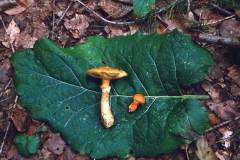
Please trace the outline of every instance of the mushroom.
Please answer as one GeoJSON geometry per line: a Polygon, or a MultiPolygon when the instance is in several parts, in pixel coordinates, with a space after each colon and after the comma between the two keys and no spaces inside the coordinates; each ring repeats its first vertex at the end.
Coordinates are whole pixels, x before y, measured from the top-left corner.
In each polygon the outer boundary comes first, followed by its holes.
{"type": "Polygon", "coordinates": [[[129,112],[133,112],[137,110],[138,106],[145,103],[145,98],[142,94],[138,93],[139,94],[135,94],[133,97],[133,101],[129,106],[129,112]]]}
{"type": "Polygon", "coordinates": [[[101,117],[103,124],[104,127],[106,128],[110,128],[114,123],[114,117],[112,113],[111,108],[109,101],[109,95],[111,88],[110,84],[110,80],[114,79],[118,79],[127,76],[127,72],[123,71],[125,70],[116,69],[111,67],[105,66],[101,66],[103,67],[98,67],[90,69],[87,72],[87,74],[93,77],[97,78],[102,79],[102,83],[100,87],[102,91],[101,104],[101,117]]]}

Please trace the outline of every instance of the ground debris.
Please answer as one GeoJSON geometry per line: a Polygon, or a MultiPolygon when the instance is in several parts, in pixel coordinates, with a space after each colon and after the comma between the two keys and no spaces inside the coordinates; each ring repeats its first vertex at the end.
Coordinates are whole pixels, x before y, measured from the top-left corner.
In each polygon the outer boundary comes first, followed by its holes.
{"type": "Polygon", "coordinates": [[[110,0],[99,0],[101,1],[97,4],[103,9],[101,10],[105,11],[110,17],[115,18],[120,18],[125,16],[132,11],[132,7],[129,6],[121,3],[110,0]]]}
{"type": "Polygon", "coordinates": [[[75,38],[80,38],[84,36],[86,32],[86,31],[89,26],[90,19],[86,16],[82,14],[76,14],[73,18],[69,20],[70,19],[65,19],[64,25],[66,28],[66,29],[70,31],[74,39],[75,38]]]}

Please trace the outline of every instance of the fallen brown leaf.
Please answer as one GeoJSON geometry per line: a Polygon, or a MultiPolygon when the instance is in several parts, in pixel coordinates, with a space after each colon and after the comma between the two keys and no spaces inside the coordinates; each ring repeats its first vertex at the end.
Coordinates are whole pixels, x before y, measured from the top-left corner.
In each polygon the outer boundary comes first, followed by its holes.
{"type": "Polygon", "coordinates": [[[214,102],[218,103],[221,102],[222,99],[220,95],[220,88],[221,90],[220,86],[216,85],[212,85],[212,84],[206,81],[204,82],[203,82],[201,86],[202,86],[202,87],[209,95],[213,101],[214,102]]]}
{"type": "Polygon", "coordinates": [[[231,87],[231,94],[234,96],[240,96],[240,87],[235,84],[232,84],[231,87]]]}
{"type": "Polygon", "coordinates": [[[231,19],[227,20],[221,23],[219,30],[221,35],[221,36],[226,37],[240,37],[240,22],[234,19],[231,19]]]}
{"type": "Polygon", "coordinates": [[[6,30],[7,35],[4,36],[6,37],[5,41],[2,42],[3,45],[8,48],[10,47],[10,44],[8,43],[13,43],[18,36],[19,36],[20,30],[15,21],[12,19],[8,26],[6,30]]]}
{"type": "Polygon", "coordinates": [[[28,128],[31,122],[31,120],[27,113],[26,112],[21,106],[17,105],[18,106],[14,108],[10,117],[10,118],[12,121],[17,130],[17,131],[21,132],[25,132],[28,128]]]}
{"type": "Polygon", "coordinates": [[[34,132],[35,134],[37,130],[41,125],[41,123],[35,120],[32,120],[32,122],[29,128],[28,127],[27,135],[29,135],[29,136],[34,134],[34,132]]]}
{"type": "Polygon", "coordinates": [[[76,14],[73,18],[69,20],[67,19],[65,19],[64,25],[67,30],[69,30],[74,38],[80,38],[84,36],[88,27],[89,27],[89,18],[87,16],[80,14],[76,14]]]}
{"type": "Polygon", "coordinates": [[[102,9],[105,13],[106,12],[110,17],[115,18],[120,18],[126,15],[130,12],[132,11],[132,7],[131,7],[127,5],[125,5],[121,3],[110,0],[100,0],[100,2],[98,4],[102,9]]]}
{"type": "Polygon", "coordinates": [[[51,152],[55,154],[60,155],[62,154],[66,145],[65,144],[65,143],[61,137],[60,134],[51,134],[50,136],[44,144],[51,152]]]}
{"type": "Polygon", "coordinates": [[[208,141],[203,137],[202,137],[198,139],[196,143],[197,151],[196,149],[196,154],[199,159],[200,160],[217,160],[216,156],[215,156],[213,151],[212,150],[208,145],[208,141]]]}
{"type": "Polygon", "coordinates": [[[209,112],[208,115],[209,122],[212,126],[216,125],[220,123],[220,119],[216,116],[217,115],[211,112],[209,112]]]}
{"type": "Polygon", "coordinates": [[[238,85],[240,88],[240,68],[235,65],[234,65],[230,67],[229,66],[228,71],[229,71],[228,76],[231,80],[232,78],[232,81],[238,85]]]}
{"type": "Polygon", "coordinates": [[[231,158],[230,154],[223,150],[218,150],[215,154],[218,159],[221,160],[231,160],[231,158]]]}
{"type": "Polygon", "coordinates": [[[113,25],[109,25],[105,26],[104,30],[108,33],[108,37],[111,38],[117,36],[123,35],[124,34],[124,30],[123,32],[122,27],[112,26],[113,25]]]}
{"type": "Polygon", "coordinates": [[[236,102],[232,100],[230,100],[223,102],[219,103],[209,102],[207,104],[210,110],[217,114],[221,119],[225,120],[229,120],[235,117],[236,116],[240,115],[236,102]]]}
{"type": "Polygon", "coordinates": [[[17,3],[20,4],[4,11],[5,14],[12,15],[16,15],[21,13],[25,11],[28,7],[34,3],[34,0],[18,0],[17,3]]]}
{"type": "Polygon", "coordinates": [[[10,69],[10,64],[8,63],[3,63],[0,67],[0,83],[6,84],[9,80],[9,78],[10,78],[8,74],[10,69]]]}
{"type": "Polygon", "coordinates": [[[20,34],[16,39],[15,44],[16,48],[33,48],[33,46],[37,40],[37,38],[35,37],[33,37],[26,32],[25,31],[21,33],[20,34]]]}

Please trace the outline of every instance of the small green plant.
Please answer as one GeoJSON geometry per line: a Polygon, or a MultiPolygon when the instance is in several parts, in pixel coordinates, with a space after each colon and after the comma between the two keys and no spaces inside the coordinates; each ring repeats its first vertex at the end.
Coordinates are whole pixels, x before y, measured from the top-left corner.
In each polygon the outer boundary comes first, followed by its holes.
{"type": "Polygon", "coordinates": [[[15,141],[16,146],[20,154],[24,155],[25,156],[29,156],[36,153],[40,145],[40,139],[38,134],[31,135],[31,136],[24,134],[17,134],[14,141],[15,141]]]}
{"type": "Polygon", "coordinates": [[[146,15],[153,9],[155,4],[155,0],[133,0],[133,4],[134,12],[137,16],[138,17],[142,17],[146,15]]]}

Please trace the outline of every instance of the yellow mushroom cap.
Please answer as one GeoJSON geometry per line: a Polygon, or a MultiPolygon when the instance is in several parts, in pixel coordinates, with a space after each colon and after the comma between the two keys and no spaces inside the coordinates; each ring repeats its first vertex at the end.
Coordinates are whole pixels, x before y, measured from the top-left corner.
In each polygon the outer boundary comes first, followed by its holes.
{"type": "Polygon", "coordinates": [[[144,104],[145,103],[145,99],[144,95],[143,95],[139,93],[137,95],[136,93],[133,97],[133,100],[138,102],[140,104],[144,104]]]}
{"type": "Polygon", "coordinates": [[[102,66],[100,67],[92,68],[87,71],[87,74],[93,77],[107,80],[116,79],[124,77],[128,75],[124,70],[118,69],[113,68],[108,66],[102,66]]]}

